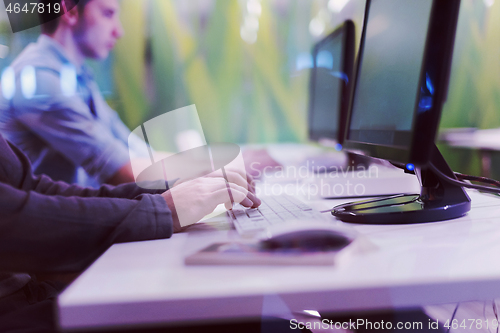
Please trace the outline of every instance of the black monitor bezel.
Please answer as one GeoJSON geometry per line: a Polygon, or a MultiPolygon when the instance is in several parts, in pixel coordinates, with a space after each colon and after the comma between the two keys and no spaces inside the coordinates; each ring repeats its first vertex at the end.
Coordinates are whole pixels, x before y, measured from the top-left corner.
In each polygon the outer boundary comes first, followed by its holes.
{"type": "Polygon", "coordinates": [[[345,134],[345,123],[347,119],[347,115],[349,110],[350,96],[352,85],[352,76],[354,68],[355,32],[355,28],[354,23],[350,20],[346,20],[343,24],[313,46],[312,52],[313,62],[313,67],[311,70],[309,82],[309,96],[308,119],[308,136],[311,141],[319,141],[322,139],[328,139],[335,140],[342,145],[345,134]],[[331,135],[333,131],[315,131],[312,125],[312,121],[314,110],[314,98],[316,74],[316,56],[320,48],[325,44],[338,37],[342,37],[342,51],[341,68],[342,72],[346,74],[348,81],[346,84],[341,86],[340,98],[338,108],[339,112],[338,125],[336,131],[336,135],[331,135]]]}
{"type": "MultiPolygon", "coordinates": [[[[351,140],[349,138],[349,128],[351,120],[353,104],[356,94],[357,82],[363,55],[366,31],[370,7],[372,0],[367,0],[362,34],[356,67],[355,80],[352,91],[345,131],[344,146],[348,151],[361,152],[373,157],[401,163],[411,163],[417,166],[426,165],[429,160],[434,146],[443,104],[446,101],[456,28],[460,4],[460,0],[433,0],[430,16],[418,87],[413,115],[412,129],[410,133],[410,142],[408,148],[395,145],[391,146],[351,140]],[[419,113],[418,108],[422,85],[426,83],[426,73],[434,84],[435,93],[433,97],[432,107],[425,112],[419,113]]],[[[393,5],[402,5],[398,3],[393,5]]]]}

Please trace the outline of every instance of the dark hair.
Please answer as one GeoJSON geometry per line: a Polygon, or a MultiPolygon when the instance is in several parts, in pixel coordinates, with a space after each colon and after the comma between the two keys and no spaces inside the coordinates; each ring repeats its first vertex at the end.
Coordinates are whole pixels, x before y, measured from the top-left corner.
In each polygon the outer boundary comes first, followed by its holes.
{"type": "MultiPolygon", "coordinates": [[[[61,12],[57,15],[53,10],[49,12],[46,9],[43,13],[39,13],[39,17],[41,26],[41,32],[47,34],[51,34],[55,32],[59,24],[59,19],[64,10],[63,11],[64,6],[61,4],[61,12]]],[[[65,2],[65,9],[70,10],[76,3],[79,13],[83,13],[84,6],[92,0],[40,0],[37,2],[52,6],[56,3],[62,4],[60,3],[63,1],[65,2]]]]}

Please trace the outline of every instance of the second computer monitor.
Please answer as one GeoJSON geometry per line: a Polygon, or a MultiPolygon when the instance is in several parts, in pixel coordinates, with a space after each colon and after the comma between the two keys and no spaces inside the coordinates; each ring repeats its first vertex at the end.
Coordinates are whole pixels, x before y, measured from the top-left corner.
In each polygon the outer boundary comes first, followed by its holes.
{"type": "Polygon", "coordinates": [[[456,178],[437,148],[434,141],[439,124],[442,107],[446,99],[460,0],[367,0],[363,29],[358,58],[355,83],[352,94],[344,144],[348,151],[361,151],[372,157],[388,160],[397,165],[406,166],[407,172],[414,172],[420,179],[421,193],[409,194],[404,193],[385,198],[345,204],[335,207],[331,213],[344,221],[362,223],[397,224],[431,222],[460,217],[470,211],[470,199],[462,187],[455,182],[456,178]]]}
{"type": "Polygon", "coordinates": [[[354,59],[354,46],[355,38],[353,21],[348,20],[322,40],[315,44],[312,54],[313,58],[313,67],[311,71],[309,87],[308,134],[310,140],[334,144],[342,144],[349,103],[354,59]]]}
{"type": "Polygon", "coordinates": [[[454,0],[406,0],[402,2],[395,0],[368,0],[355,80],[347,129],[346,144],[349,148],[364,151],[371,156],[405,164],[426,165],[430,160],[441,113],[442,106],[446,99],[453,46],[460,1],[454,0]]]}

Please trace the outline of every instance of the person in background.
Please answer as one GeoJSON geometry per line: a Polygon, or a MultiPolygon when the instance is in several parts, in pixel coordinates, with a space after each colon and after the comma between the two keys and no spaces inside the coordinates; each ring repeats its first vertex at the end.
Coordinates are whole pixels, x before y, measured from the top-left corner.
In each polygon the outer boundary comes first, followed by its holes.
{"type": "MultiPolygon", "coordinates": [[[[16,76],[16,89],[12,99],[4,101],[0,107],[0,130],[5,137],[26,153],[32,162],[35,174],[48,174],[52,179],[96,187],[101,183],[118,184],[135,181],[130,164],[130,158],[149,158],[145,153],[140,154],[140,139],[133,135],[129,141],[130,131],[120,119],[116,112],[110,108],[102,96],[90,70],[85,64],[86,59],[105,60],[117,41],[124,33],[119,17],[119,0],[79,0],[75,6],[72,0],[60,0],[60,6],[67,13],[54,19],[48,11],[41,14],[41,34],[36,43],[28,45],[10,66],[16,76]],[[129,157],[129,143],[131,152],[137,155],[129,157]],[[36,87],[31,92],[26,86],[36,87]]],[[[40,2],[52,4],[56,1],[40,0],[40,2]]]]}

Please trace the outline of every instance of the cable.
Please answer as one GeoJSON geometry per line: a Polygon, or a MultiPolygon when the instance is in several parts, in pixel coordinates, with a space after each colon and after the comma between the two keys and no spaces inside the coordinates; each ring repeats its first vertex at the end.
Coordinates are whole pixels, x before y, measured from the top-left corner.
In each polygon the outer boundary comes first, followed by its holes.
{"type": "MultiPolygon", "coordinates": [[[[486,303],[488,302],[484,301],[483,304],[483,318],[486,320],[488,320],[486,314],[486,303]]],[[[490,326],[488,323],[488,327],[487,327],[489,332],[492,333],[493,333],[490,328],[490,326]]],[[[494,306],[494,303],[492,303],[492,306],[494,306]]]]}
{"type": "MultiPolygon", "coordinates": [[[[500,181],[484,177],[468,175],[456,172],[453,172],[457,178],[459,182],[455,184],[460,186],[473,188],[475,187],[469,186],[472,184],[463,183],[459,181],[467,180],[484,183],[496,186],[500,188],[500,181]]],[[[398,168],[402,169],[406,171],[405,165],[401,163],[389,162],[394,166],[398,168]]],[[[432,169],[436,172],[437,171],[441,176],[448,177],[438,170],[436,169],[432,169]]],[[[494,189],[490,192],[496,193],[500,193],[494,189]]],[[[485,191],[489,191],[486,189],[479,189],[485,191]]],[[[453,178],[449,177],[455,181],[453,178]]]]}
{"type": "Polygon", "coordinates": [[[415,175],[415,171],[413,170],[408,170],[405,164],[402,163],[389,161],[389,163],[398,168],[402,169],[407,173],[415,175]]]}
{"type": "Polygon", "coordinates": [[[457,311],[460,304],[461,303],[457,303],[456,307],[455,308],[449,323],[448,329],[446,333],[449,333],[452,326],[452,322],[455,316],[457,311]]]}
{"type": "Polygon", "coordinates": [[[496,318],[497,325],[496,332],[497,333],[499,332],[499,327],[500,325],[498,316],[498,312],[496,304],[496,300],[494,298],[493,300],[493,311],[496,318]]]}
{"type": "Polygon", "coordinates": [[[489,184],[500,187],[500,181],[484,177],[467,175],[456,172],[455,171],[455,176],[460,180],[466,180],[480,182],[489,184]]]}
{"type": "Polygon", "coordinates": [[[462,187],[470,188],[482,191],[491,193],[500,194],[500,188],[496,188],[482,185],[468,184],[452,178],[442,172],[436,167],[431,163],[429,163],[429,165],[430,169],[445,181],[449,182],[448,183],[462,187]]]}
{"type": "Polygon", "coordinates": [[[396,167],[401,169],[405,169],[404,164],[396,162],[389,161],[390,164],[396,167]]]}

